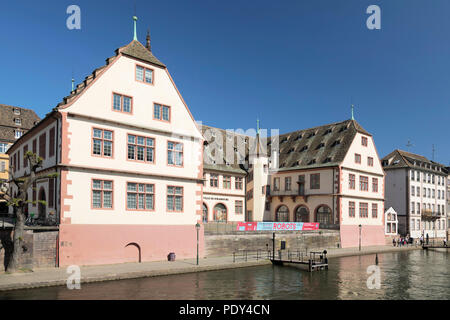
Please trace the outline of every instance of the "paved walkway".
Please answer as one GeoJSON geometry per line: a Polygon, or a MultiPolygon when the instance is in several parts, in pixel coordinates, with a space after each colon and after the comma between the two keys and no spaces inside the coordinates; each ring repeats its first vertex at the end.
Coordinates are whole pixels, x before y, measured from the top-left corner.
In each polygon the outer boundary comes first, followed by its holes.
{"type": "MultiPolygon", "coordinates": [[[[171,262],[166,261],[135,263],[127,263],[110,265],[90,266],[85,266],[81,267],[81,282],[84,283],[101,281],[116,280],[176,274],[206,271],[262,265],[266,264],[270,264],[270,260],[263,260],[249,259],[246,263],[240,256],[235,263],[232,257],[214,257],[200,260],[198,267],[195,259],[182,260],[171,262]]],[[[50,268],[46,269],[37,269],[33,272],[12,274],[0,274],[0,291],[41,287],[60,285],[65,285],[69,274],[66,273],[66,268],[50,268]]],[[[374,247],[364,247],[360,252],[358,248],[338,249],[327,249],[329,258],[338,257],[380,253],[384,252],[401,251],[420,249],[420,247],[401,247],[378,246],[374,247]]]]}

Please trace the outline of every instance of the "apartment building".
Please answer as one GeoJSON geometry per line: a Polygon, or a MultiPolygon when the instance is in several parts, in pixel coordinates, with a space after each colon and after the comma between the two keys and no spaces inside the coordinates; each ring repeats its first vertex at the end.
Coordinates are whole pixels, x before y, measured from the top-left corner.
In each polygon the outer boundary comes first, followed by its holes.
{"type": "MultiPolygon", "coordinates": [[[[192,258],[196,256],[198,223],[202,220],[203,165],[202,160],[203,137],[165,65],[152,54],[148,35],[146,47],[138,41],[135,34],[135,40],[116,50],[114,55],[106,60],[106,64],[94,70],[38,124],[16,141],[7,152],[13,160],[12,167],[18,176],[26,176],[30,172],[22,157],[29,149],[45,159],[39,174],[58,173],[56,178],[39,180],[33,190],[29,192],[29,199],[46,201],[48,205],[29,206],[28,210],[44,221],[55,215],[59,229],[58,257],[60,266],[119,263],[123,262],[164,260],[171,251],[179,258],[192,258]]],[[[203,229],[200,229],[200,255],[203,249],[203,229]]]]}
{"type": "Polygon", "coordinates": [[[382,159],[382,164],[386,174],[386,206],[394,208],[398,212],[399,228],[400,235],[409,235],[414,238],[427,235],[431,238],[445,238],[447,227],[447,183],[448,175],[444,166],[440,164],[430,160],[423,156],[400,150],[395,150],[382,159]]]}
{"type": "MultiPolygon", "coordinates": [[[[2,180],[7,181],[9,177],[8,171],[9,167],[9,157],[6,152],[13,143],[36,124],[40,119],[33,110],[19,107],[0,104],[0,181],[2,180]]],[[[5,200],[0,199],[0,214],[6,214],[8,211],[5,200]]]]}

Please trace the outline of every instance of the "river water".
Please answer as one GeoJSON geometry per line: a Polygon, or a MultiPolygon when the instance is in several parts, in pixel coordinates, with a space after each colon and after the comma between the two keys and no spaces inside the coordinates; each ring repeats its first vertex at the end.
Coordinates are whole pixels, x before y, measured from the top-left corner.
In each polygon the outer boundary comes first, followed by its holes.
{"type": "Polygon", "coordinates": [[[225,299],[350,299],[450,299],[450,252],[442,252],[417,250],[415,251],[379,254],[380,289],[368,289],[367,280],[370,276],[367,272],[368,267],[375,264],[375,255],[335,258],[329,260],[329,270],[310,273],[293,267],[264,266],[156,277],[86,284],[82,284],[80,290],[69,290],[65,287],[56,287],[0,292],[0,299],[172,299],[192,299],[196,300],[225,299]]]}

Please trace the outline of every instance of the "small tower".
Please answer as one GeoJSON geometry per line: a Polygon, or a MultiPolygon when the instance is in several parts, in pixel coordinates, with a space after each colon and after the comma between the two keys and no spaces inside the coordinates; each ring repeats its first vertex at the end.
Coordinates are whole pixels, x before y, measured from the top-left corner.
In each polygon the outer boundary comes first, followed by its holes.
{"type": "Polygon", "coordinates": [[[137,16],[133,16],[134,26],[134,35],[133,40],[138,41],[137,36],[137,20],[138,20],[137,16]]]}
{"type": "Polygon", "coordinates": [[[354,115],[354,106],[355,105],[351,104],[351,120],[355,120],[354,115]]]}
{"type": "Polygon", "coordinates": [[[150,51],[151,51],[151,44],[150,40],[151,42],[150,33],[150,29],[147,30],[146,44],[146,48],[150,51]]]}

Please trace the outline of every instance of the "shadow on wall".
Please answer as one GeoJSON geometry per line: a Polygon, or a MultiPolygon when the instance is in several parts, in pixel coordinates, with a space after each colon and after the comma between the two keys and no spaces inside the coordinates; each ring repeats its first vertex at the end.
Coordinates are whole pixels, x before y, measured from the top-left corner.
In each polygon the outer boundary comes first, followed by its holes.
{"type": "Polygon", "coordinates": [[[125,252],[127,260],[131,260],[128,262],[137,262],[141,263],[141,248],[138,243],[133,242],[128,244],[125,247],[125,252]]]}
{"type": "MultiPolygon", "coordinates": [[[[12,231],[12,229],[3,229],[5,230],[0,230],[0,259],[2,260],[3,270],[6,270],[8,263],[13,251],[13,242],[11,237],[12,231]]],[[[2,270],[1,267],[0,270],[2,270]]]]}

